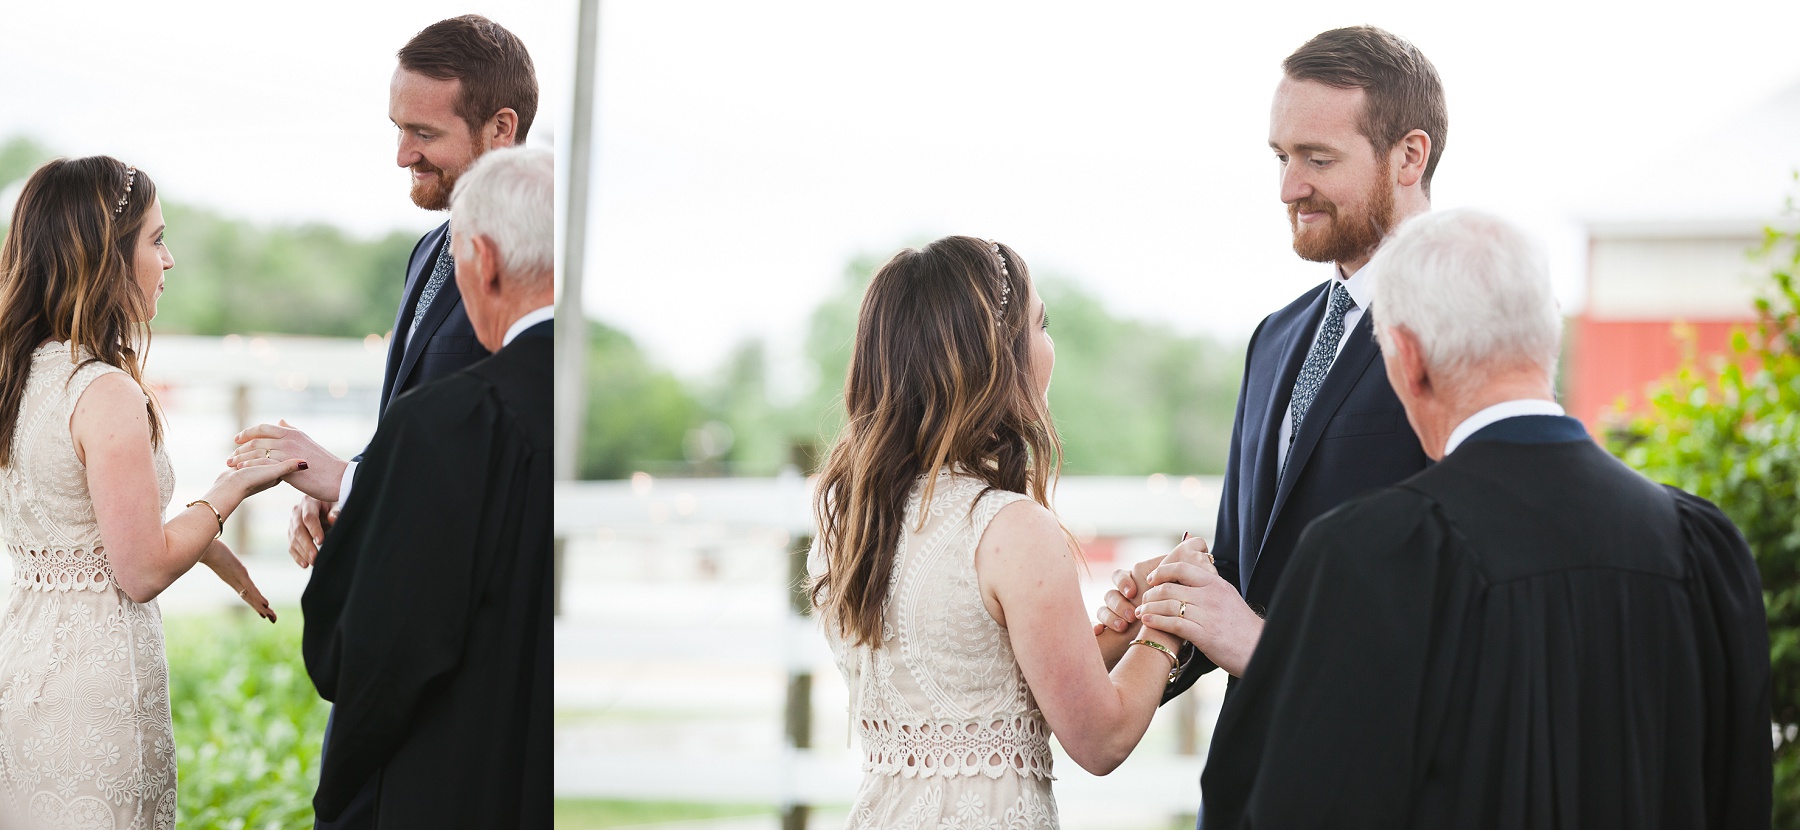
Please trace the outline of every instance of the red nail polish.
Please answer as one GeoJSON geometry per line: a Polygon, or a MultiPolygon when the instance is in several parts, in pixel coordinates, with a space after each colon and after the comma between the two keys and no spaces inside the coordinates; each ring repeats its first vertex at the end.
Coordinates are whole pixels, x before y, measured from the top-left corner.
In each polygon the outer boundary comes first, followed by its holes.
{"type": "Polygon", "coordinates": [[[305,461],[301,461],[298,465],[298,470],[304,470],[308,469],[308,465],[305,461]]]}

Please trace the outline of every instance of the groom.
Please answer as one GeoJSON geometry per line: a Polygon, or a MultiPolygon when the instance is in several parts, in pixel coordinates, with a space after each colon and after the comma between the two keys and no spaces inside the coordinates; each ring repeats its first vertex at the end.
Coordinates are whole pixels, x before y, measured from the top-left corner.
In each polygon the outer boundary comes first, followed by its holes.
{"type": "MultiPolygon", "coordinates": [[[[1448,124],[1444,94],[1434,66],[1415,46],[1383,29],[1361,25],[1319,33],[1286,59],[1271,111],[1269,145],[1281,167],[1280,199],[1287,204],[1295,252],[1309,261],[1333,263],[1331,278],[1264,319],[1249,342],[1212,548],[1220,576],[1185,615],[1205,619],[1204,634],[1183,649],[1183,668],[1164,691],[1166,702],[1217,666],[1239,677],[1258,642],[1266,610],[1306,524],[1351,498],[1394,483],[1422,470],[1428,462],[1384,373],[1367,310],[1377,274],[1364,268],[1385,236],[1404,219],[1430,209],[1430,183],[1442,153],[1448,124]]],[[[1096,625],[1129,631],[1151,562],[1141,563],[1134,573],[1118,572],[1096,625]]]]}
{"type": "Polygon", "coordinates": [[[303,599],[305,664],[321,695],[336,704],[313,802],[320,822],[338,821],[354,799],[372,806],[351,828],[549,827],[551,822],[551,482],[553,183],[551,154],[545,149],[494,150],[472,166],[455,190],[456,277],[473,331],[493,356],[399,398],[389,407],[357,473],[357,493],[328,535],[303,599]]]}
{"type": "MultiPolygon", "coordinates": [[[[487,151],[524,144],[537,110],[537,84],[531,57],[520,40],[498,24],[477,14],[439,21],[421,31],[400,50],[390,87],[390,119],[398,132],[397,164],[412,171],[411,201],[425,210],[449,211],[455,182],[487,151]]],[[[448,221],[422,236],[412,253],[388,351],[379,411],[385,413],[394,399],[421,385],[453,373],[488,356],[471,325],[453,274],[455,260],[448,221]]],[[[309,459],[309,471],[286,480],[305,494],[290,522],[290,554],[302,568],[312,564],[333,515],[347,501],[360,456],[346,461],[328,452],[305,433],[284,424],[260,424],[238,434],[235,461],[264,457],[309,459]]]]}

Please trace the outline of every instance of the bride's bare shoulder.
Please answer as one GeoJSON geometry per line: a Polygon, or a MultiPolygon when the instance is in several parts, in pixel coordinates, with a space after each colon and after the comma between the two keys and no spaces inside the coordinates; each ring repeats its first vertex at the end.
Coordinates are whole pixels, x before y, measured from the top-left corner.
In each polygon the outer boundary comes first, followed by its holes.
{"type": "Polygon", "coordinates": [[[1012,501],[997,512],[983,534],[979,547],[990,552],[1005,554],[1041,555],[1043,551],[1066,550],[1066,539],[1061,525],[1054,513],[1036,501],[1026,498],[1012,501]]]}

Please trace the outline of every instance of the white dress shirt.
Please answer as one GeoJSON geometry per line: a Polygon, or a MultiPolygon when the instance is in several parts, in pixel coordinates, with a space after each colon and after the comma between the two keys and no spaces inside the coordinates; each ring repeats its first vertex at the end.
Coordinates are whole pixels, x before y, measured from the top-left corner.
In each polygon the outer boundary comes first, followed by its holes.
{"type": "Polygon", "coordinates": [[[1503,402],[1482,409],[1466,419],[1454,429],[1446,442],[1443,454],[1446,457],[1477,431],[1498,421],[1514,417],[1534,415],[1560,416],[1566,414],[1564,408],[1552,401],[1540,399],[1517,399],[1503,402]]]}
{"type": "MultiPolygon", "coordinates": [[[[1342,277],[1342,272],[1335,266],[1337,284],[1347,291],[1354,305],[1344,313],[1343,333],[1336,345],[1336,352],[1341,353],[1343,347],[1362,318],[1371,300],[1375,276],[1371,267],[1366,265],[1347,279],[1342,277]]],[[[1292,438],[1293,424],[1292,405],[1290,401],[1279,428],[1278,439],[1279,459],[1286,459],[1292,438]]],[[[1323,330],[1325,321],[1322,316],[1320,323],[1308,345],[1308,354],[1323,330]]]]}

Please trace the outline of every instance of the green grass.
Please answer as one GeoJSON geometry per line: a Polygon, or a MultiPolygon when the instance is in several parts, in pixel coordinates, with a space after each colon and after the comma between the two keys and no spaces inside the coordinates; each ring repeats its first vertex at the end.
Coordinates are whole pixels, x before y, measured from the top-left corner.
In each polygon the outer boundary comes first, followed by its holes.
{"type": "Polygon", "coordinates": [[[559,799],[555,801],[554,830],[590,830],[702,819],[765,816],[775,816],[776,808],[765,805],[732,805],[590,799],[559,799]]]}
{"type": "Polygon", "coordinates": [[[281,621],[273,625],[247,612],[165,619],[171,700],[180,776],[178,825],[186,830],[288,830],[312,826],[311,796],[317,784],[320,746],[330,704],[320,699],[306,673],[301,653],[302,618],[298,608],[276,609],[281,621]]]}

